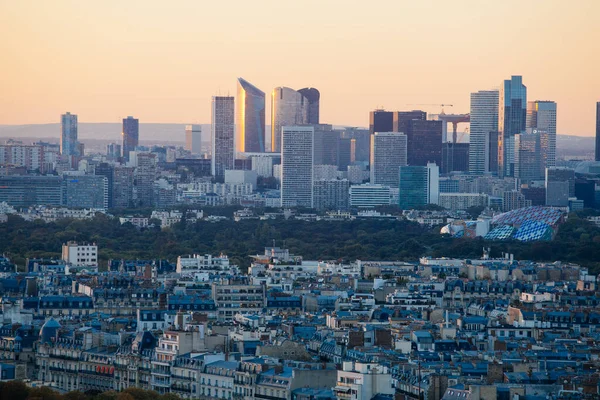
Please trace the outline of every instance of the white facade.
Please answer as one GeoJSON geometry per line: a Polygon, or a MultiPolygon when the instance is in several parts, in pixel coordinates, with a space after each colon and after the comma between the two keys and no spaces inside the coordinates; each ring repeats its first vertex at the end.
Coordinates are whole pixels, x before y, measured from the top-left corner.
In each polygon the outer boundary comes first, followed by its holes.
{"type": "Polygon", "coordinates": [[[483,174],[489,171],[490,156],[489,152],[490,142],[489,144],[490,132],[498,132],[498,126],[499,90],[490,90],[471,93],[470,120],[470,136],[469,159],[469,172],[476,174],[483,174]]]}
{"type": "Polygon", "coordinates": [[[185,128],[185,136],[186,144],[185,149],[196,155],[202,154],[202,132],[201,125],[187,125],[185,128]]]}
{"type": "Polygon", "coordinates": [[[252,166],[252,171],[256,172],[258,176],[263,177],[273,177],[273,157],[269,156],[251,156],[252,166]]]}
{"type": "Polygon", "coordinates": [[[334,389],[334,393],[338,399],[369,400],[373,398],[376,394],[386,394],[393,395],[396,391],[392,386],[392,377],[387,367],[374,363],[354,363],[350,361],[348,362],[343,362],[343,369],[338,372],[336,385],[334,389]]]}
{"type": "Polygon", "coordinates": [[[360,208],[372,208],[381,205],[390,205],[390,190],[389,186],[368,184],[364,184],[362,185],[354,185],[350,186],[350,206],[360,208]]]}
{"type": "Polygon", "coordinates": [[[371,137],[370,174],[370,184],[379,184],[397,188],[399,181],[399,167],[407,165],[407,138],[405,134],[394,132],[375,132],[371,137]]]}
{"type": "Polygon", "coordinates": [[[229,170],[225,170],[225,184],[235,185],[239,185],[250,184],[254,190],[257,184],[257,174],[255,171],[241,170],[232,170],[227,169],[229,170]]]}
{"type": "Polygon", "coordinates": [[[97,245],[93,244],[78,245],[76,242],[69,242],[62,245],[62,260],[75,266],[89,266],[98,267],[98,249],[97,245]]]}
{"type": "Polygon", "coordinates": [[[465,210],[471,207],[478,206],[484,206],[484,207],[488,205],[488,195],[484,194],[472,193],[440,193],[439,196],[439,204],[440,206],[450,210],[465,210]]]}
{"type": "Polygon", "coordinates": [[[439,204],[439,167],[434,163],[428,163],[426,167],[427,169],[428,188],[427,189],[427,200],[428,204],[439,204]]]}
{"type": "Polygon", "coordinates": [[[547,153],[545,161],[545,167],[552,167],[556,166],[556,132],[557,110],[557,104],[553,101],[528,101],[526,127],[544,131],[548,133],[548,138],[547,153]]]}
{"type": "Polygon", "coordinates": [[[215,257],[209,254],[207,255],[199,255],[195,254],[187,257],[178,256],[177,263],[176,272],[182,274],[193,275],[200,272],[232,272],[232,273],[239,272],[235,266],[230,266],[228,257],[226,255],[222,255],[215,257]]]}
{"type": "Polygon", "coordinates": [[[313,207],[313,163],[314,141],[314,127],[310,126],[283,126],[282,131],[281,197],[281,201],[282,207],[293,207],[297,206],[308,207],[313,207]]]}

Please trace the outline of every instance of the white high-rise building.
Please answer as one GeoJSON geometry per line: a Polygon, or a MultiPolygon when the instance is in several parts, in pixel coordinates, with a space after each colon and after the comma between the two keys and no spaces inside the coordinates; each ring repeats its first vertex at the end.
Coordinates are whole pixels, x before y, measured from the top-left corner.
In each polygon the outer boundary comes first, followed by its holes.
{"type": "Polygon", "coordinates": [[[235,119],[234,97],[230,96],[213,96],[212,101],[212,116],[211,137],[212,145],[211,168],[211,175],[216,176],[223,177],[225,170],[234,169],[235,149],[235,138],[234,134],[235,130],[235,119]]]}
{"type": "Polygon", "coordinates": [[[186,142],[185,149],[189,151],[193,154],[198,155],[202,153],[202,132],[201,125],[186,125],[185,130],[185,138],[186,142]]]}
{"type": "Polygon", "coordinates": [[[547,132],[548,136],[548,142],[546,159],[544,160],[545,164],[545,167],[552,167],[556,166],[556,132],[557,110],[557,104],[553,101],[541,101],[537,100],[528,102],[527,110],[526,127],[534,130],[539,130],[547,132]]]}
{"type": "Polygon", "coordinates": [[[314,127],[310,126],[283,126],[282,131],[281,186],[281,207],[313,207],[313,165],[314,143],[314,127]]]}
{"type": "MultiPolygon", "coordinates": [[[[499,90],[489,90],[487,91],[479,91],[471,94],[470,117],[470,136],[469,159],[469,172],[480,175],[490,171],[490,133],[498,131],[498,122],[499,90]]],[[[491,158],[496,159],[495,155],[491,158]]]]}
{"type": "Polygon", "coordinates": [[[371,137],[370,174],[370,183],[388,186],[392,188],[398,188],[399,180],[399,167],[407,165],[407,138],[405,134],[394,132],[375,132],[371,137]]]}

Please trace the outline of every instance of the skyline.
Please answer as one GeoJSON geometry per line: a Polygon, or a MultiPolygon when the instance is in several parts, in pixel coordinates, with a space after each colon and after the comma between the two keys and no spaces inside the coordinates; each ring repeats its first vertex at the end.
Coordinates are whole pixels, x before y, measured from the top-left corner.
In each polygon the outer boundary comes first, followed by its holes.
{"type": "MultiPolygon", "coordinates": [[[[108,2],[92,4],[64,0],[50,3],[0,3],[0,34],[11,39],[0,43],[5,62],[0,68],[3,78],[0,83],[0,124],[55,123],[66,109],[80,116],[81,122],[115,122],[133,114],[143,122],[170,123],[209,123],[212,95],[235,95],[236,77],[242,76],[268,94],[277,86],[318,88],[321,93],[321,122],[338,125],[367,126],[369,112],[381,106],[388,110],[409,110],[421,108],[430,113],[438,113],[442,107],[423,107],[418,104],[455,104],[445,112],[468,113],[470,93],[499,87],[507,76],[522,75],[528,89],[528,100],[555,100],[559,106],[557,134],[594,135],[596,102],[600,100],[600,80],[595,71],[600,63],[600,54],[594,51],[600,28],[593,23],[600,6],[595,0],[581,1],[574,8],[560,1],[546,1],[543,8],[535,3],[511,1],[490,5],[464,1],[423,4],[383,1],[380,7],[360,2],[308,2],[302,6],[266,1],[262,11],[246,3],[199,4],[189,1],[165,9],[157,2],[108,2]]],[[[266,106],[268,121],[271,107],[266,106]]]]}

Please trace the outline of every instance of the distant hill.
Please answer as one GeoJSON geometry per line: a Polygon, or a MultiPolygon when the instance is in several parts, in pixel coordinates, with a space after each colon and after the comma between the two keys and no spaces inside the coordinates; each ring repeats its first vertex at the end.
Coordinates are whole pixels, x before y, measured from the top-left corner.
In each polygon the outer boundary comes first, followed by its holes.
{"type": "MultiPolygon", "coordinates": [[[[17,125],[0,125],[0,137],[5,138],[53,138],[59,139],[60,135],[60,123],[53,123],[51,124],[17,125]]],[[[185,124],[153,123],[140,123],[140,141],[166,141],[185,142],[185,124]]],[[[96,139],[114,141],[121,141],[122,124],[118,123],[79,123],[79,139],[96,139]]],[[[203,133],[210,135],[210,124],[202,124],[203,133]]]]}

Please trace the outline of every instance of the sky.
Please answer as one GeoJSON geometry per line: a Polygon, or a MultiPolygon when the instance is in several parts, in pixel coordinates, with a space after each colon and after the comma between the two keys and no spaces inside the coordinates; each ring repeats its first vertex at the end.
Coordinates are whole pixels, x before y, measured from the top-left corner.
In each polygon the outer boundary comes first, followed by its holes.
{"type": "Polygon", "coordinates": [[[470,92],[498,87],[512,75],[522,75],[528,90],[528,100],[555,100],[558,104],[558,134],[593,135],[595,126],[595,102],[600,100],[600,0],[580,0],[572,2],[561,0],[528,1],[428,0],[312,0],[294,1],[272,0],[179,0],[175,1],[135,0],[72,1],[0,0],[0,124],[30,124],[56,122],[65,110],[79,115],[80,122],[117,122],[130,114],[145,122],[184,123],[210,123],[210,100],[212,95],[236,94],[236,77],[243,77],[267,93],[267,110],[271,91],[276,86],[317,87],[321,93],[321,122],[339,125],[368,126],[368,111],[381,107],[390,110],[422,109],[437,114],[441,104],[454,104],[444,112],[468,113],[470,92]]]}

